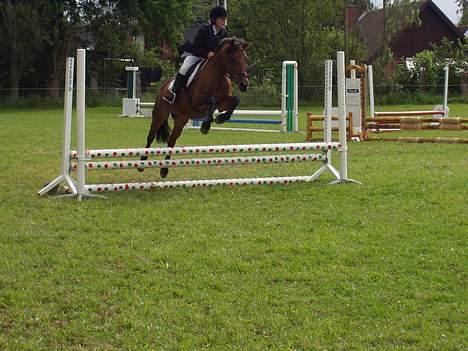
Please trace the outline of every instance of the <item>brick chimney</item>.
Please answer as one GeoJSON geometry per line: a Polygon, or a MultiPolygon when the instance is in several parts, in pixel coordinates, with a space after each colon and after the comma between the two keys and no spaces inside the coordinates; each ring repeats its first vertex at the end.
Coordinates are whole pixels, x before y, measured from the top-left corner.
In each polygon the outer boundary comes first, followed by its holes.
{"type": "Polygon", "coordinates": [[[357,22],[362,13],[362,11],[360,7],[356,5],[347,5],[345,14],[346,14],[345,18],[346,22],[346,27],[347,31],[350,31],[351,27],[357,22]]]}

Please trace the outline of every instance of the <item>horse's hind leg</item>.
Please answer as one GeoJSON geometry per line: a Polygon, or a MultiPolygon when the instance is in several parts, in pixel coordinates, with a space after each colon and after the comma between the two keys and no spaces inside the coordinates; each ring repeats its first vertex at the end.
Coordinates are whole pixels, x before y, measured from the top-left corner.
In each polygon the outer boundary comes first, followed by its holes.
{"type": "MultiPolygon", "coordinates": [[[[150,128],[147,137],[146,148],[150,148],[155,138],[162,141],[167,141],[168,137],[170,133],[170,128],[167,121],[169,117],[169,110],[165,109],[163,104],[156,105],[158,101],[152,111],[152,120],[150,128]]],[[[148,156],[145,155],[140,158],[143,161],[148,159],[148,156]]],[[[145,168],[138,168],[141,173],[145,168]]]]}
{"type": "MultiPolygon", "coordinates": [[[[168,141],[168,147],[172,149],[175,145],[177,140],[181,134],[186,123],[187,123],[188,119],[181,118],[177,116],[173,116],[174,122],[174,127],[168,141]]],[[[169,168],[161,168],[160,170],[160,174],[161,178],[166,178],[169,172],[169,168]]],[[[165,156],[165,160],[170,160],[171,156],[170,154],[169,154],[165,156]]]]}

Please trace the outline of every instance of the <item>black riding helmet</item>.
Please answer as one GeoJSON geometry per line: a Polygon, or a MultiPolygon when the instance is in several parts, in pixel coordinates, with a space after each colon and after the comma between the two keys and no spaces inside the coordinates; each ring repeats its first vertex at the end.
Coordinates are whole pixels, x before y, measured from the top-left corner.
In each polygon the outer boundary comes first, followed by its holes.
{"type": "Polygon", "coordinates": [[[220,6],[215,6],[210,12],[210,22],[214,24],[217,18],[222,17],[227,17],[227,13],[226,9],[220,6]]]}

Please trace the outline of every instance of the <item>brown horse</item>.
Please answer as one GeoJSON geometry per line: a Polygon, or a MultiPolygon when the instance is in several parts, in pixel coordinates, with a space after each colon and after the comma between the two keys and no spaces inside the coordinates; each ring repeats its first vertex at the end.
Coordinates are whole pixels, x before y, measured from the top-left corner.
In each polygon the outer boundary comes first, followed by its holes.
{"type": "MultiPolygon", "coordinates": [[[[203,119],[200,131],[204,134],[208,133],[212,122],[223,123],[229,119],[240,101],[239,97],[232,95],[232,89],[231,80],[237,84],[241,92],[245,92],[249,84],[247,72],[247,59],[246,50],[250,44],[242,40],[234,38],[226,38],[221,43],[214,56],[208,60],[188,88],[182,89],[172,104],[163,99],[172,79],[165,81],[162,85],[157,95],[152,113],[152,123],[147,138],[146,148],[150,147],[155,138],[160,142],[167,142],[168,147],[174,147],[177,139],[180,135],[184,127],[190,119],[203,119]],[[172,132],[168,122],[169,115],[173,115],[174,125],[172,132]],[[223,111],[214,121],[213,116],[216,109],[223,111]]],[[[160,168],[160,174],[163,179],[168,175],[168,168],[160,168]]],[[[140,160],[146,160],[148,156],[142,156],[140,160]]],[[[170,155],[166,155],[166,160],[170,159],[170,155]]]]}

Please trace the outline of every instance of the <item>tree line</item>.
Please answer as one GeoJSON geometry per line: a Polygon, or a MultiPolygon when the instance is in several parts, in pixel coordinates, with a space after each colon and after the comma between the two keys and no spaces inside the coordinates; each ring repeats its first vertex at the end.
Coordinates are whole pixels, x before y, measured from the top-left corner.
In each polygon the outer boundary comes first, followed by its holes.
{"type": "MultiPolygon", "coordinates": [[[[201,17],[207,19],[209,9],[217,1],[205,0],[1,0],[0,9],[0,89],[7,90],[12,98],[17,98],[24,89],[42,88],[49,96],[58,97],[62,88],[66,57],[74,55],[76,48],[83,47],[89,49],[87,70],[92,83],[97,87],[122,86],[119,80],[129,60],[141,67],[162,67],[165,76],[174,73],[177,66],[176,48],[182,42],[185,29],[201,17]]],[[[320,85],[323,79],[323,60],[334,57],[337,50],[348,48],[348,56],[358,60],[365,57],[364,46],[356,39],[345,34],[345,6],[351,3],[365,10],[373,7],[371,0],[294,0],[238,0],[229,2],[229,32],[231,36],[243,37],[253,44],[249,50],[250,72],[254,84],[260,85],[270,82],[278,83],[280,76],[280,63],[284,60],[297,60],[301,68],[301,81],[320,85]]],[[[407,0],[396,0],[391,5],[397,6],[411,1],[407,0]]],[[[465,2],[458,0],[461,8],[466,7],[465,2]]]]}

